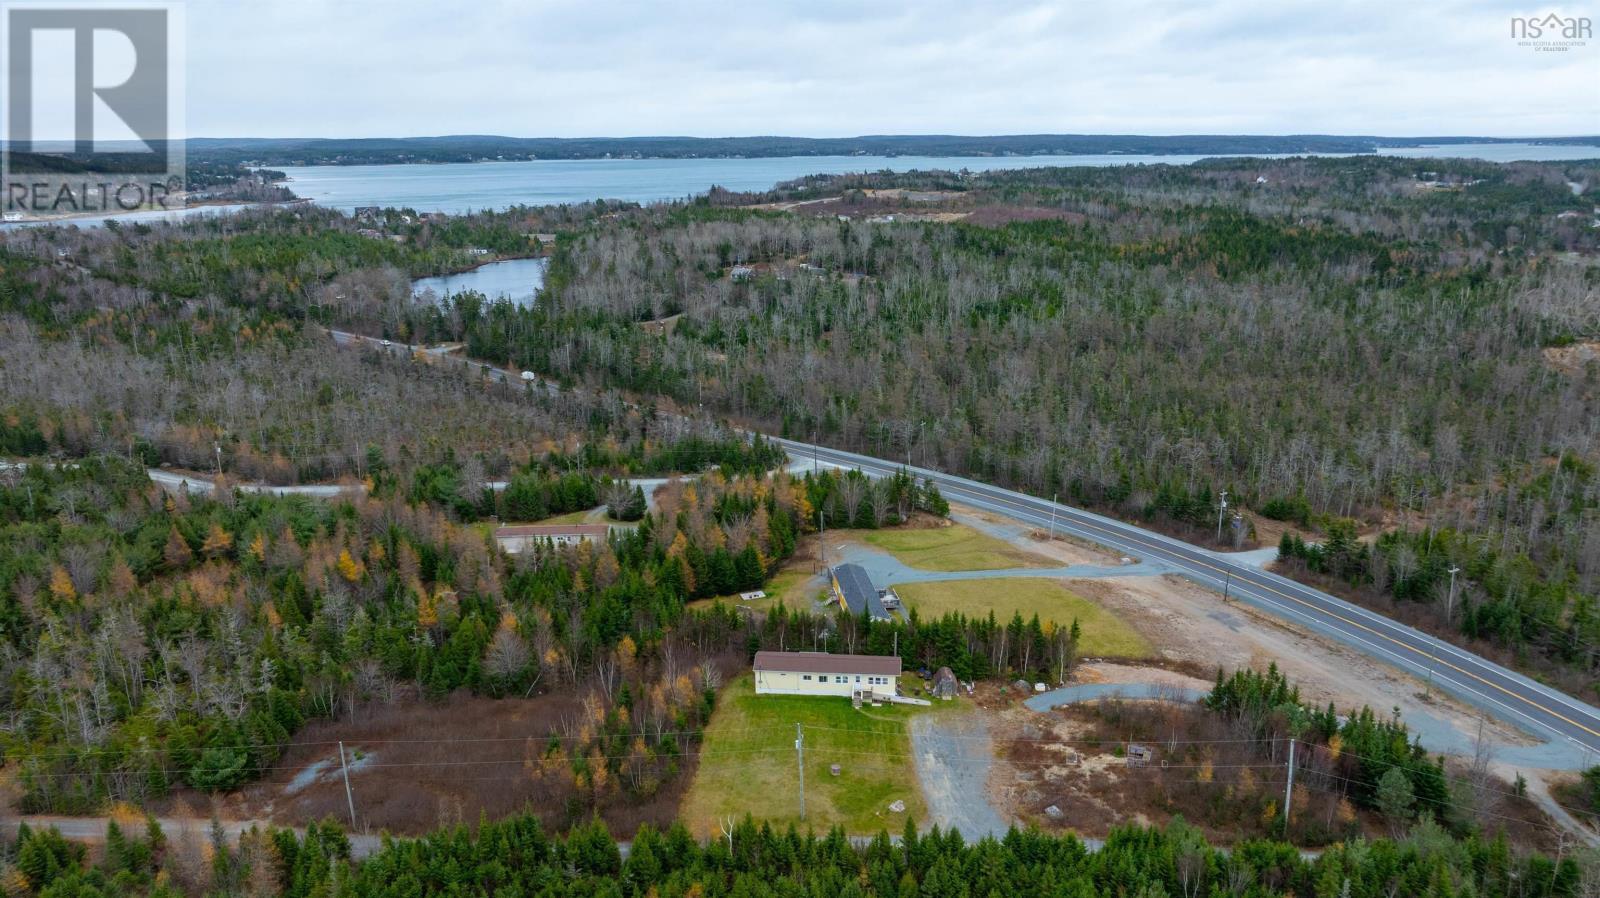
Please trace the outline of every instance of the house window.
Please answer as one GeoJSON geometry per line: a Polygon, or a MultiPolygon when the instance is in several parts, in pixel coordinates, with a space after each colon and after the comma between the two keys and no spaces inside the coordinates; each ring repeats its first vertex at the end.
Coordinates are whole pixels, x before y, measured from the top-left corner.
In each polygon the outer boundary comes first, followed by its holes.
{"type": "Polygon", "coordinates": [[[813,676],[808,674],[801,677],[805,681],[811,681],[813,676]]]}
{"type": "Polygon", "coordinates": [[[855,676],[855,680],[856,684],[861,682],[861,678],[860,674],[855,676]]]}

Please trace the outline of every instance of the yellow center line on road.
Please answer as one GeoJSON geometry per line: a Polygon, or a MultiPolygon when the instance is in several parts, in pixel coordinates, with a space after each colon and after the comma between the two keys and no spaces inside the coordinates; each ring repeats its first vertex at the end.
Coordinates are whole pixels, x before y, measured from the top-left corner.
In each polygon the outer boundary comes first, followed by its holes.
{"type": "MultiPolygon", "coordinates": [[[[1264,582],[1242,577],[1244,583],[1274,594],[1320,614],[1364,631],[1439,665],[1446,667],[1501,692],[1595,737],[1600,739],[1600,732],[1538,702],[1433,654],[1350,618],[1284,592],[1264,582]]],[[[1067,522],[1077,527],[1095,530],[1115,537],[1120,541],[1132,543],[1176,556],[1174,548],[1146,540],[1140,536],[1101,525],[1090,520],[1071,518],[1067,522]]],[[[946,486],[950,491],[963,492],[970,497],[1019,509],[1037,515],[1043,513],[1030,505],[1000,496],[985,494],[952,482],[946,486]]],[[[1227,575],[1231,572],[1202,559],[1176,555],[1182,562],[1207,568],[1215,574],[1227,575]]]]}

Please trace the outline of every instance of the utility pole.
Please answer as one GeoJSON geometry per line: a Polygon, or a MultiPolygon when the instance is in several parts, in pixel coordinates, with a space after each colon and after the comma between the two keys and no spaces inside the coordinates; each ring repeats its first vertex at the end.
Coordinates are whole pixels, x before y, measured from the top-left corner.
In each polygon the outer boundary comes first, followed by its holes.
{"type": "Polygon", "coordinates": [[[353,796],[348,776],[348,768],[343,744],[341,740],[338,744],[344,786],[346,793],[352,832],[357,829],[356,815],[353,802],[353,796]]]}
{"type": "Polygon", "coordinates": [[[219,443],[214,443],[216,462],[216,474],[220,477],[222,473],[222,451],[219,443]]]}
{"type": "Polygon", "coordinates": [[[1230,601],[1231,585],[1231,568],[1225,571],[1226,576],[1225,581],[1224,602],[1227,603],[1230,601]]]}
{"type": "Polygon", "coordinates": [[[1456,582],[1456,576],[1460,570],[1458,566],[1452,563],[1448,571],[1450,579],[1447,602],[1447,609],[1446,624],[1450,623],[1453,615],[1453,604],[1455,596],[1456,582]]]}
{"type": "Polygon", "coordinates": [[[1054,534],[1056,511],[1056,506],[1059,496],[1059,491],[1053,494],[1051,502],[1050,513],[1049,538],[1052,542],[1054,538],[1054,534]]]}
{"type": "Polygon", "coordinates": [[[893,655],[898,658],[898,629],[893,634],[893,655]]]}
{"type": "Polygon", "coordinates": [[[818,434],[814,431],[812,444],[813,452],[813,475],[816,476],[819,470],[818,455],[818,449],[817,442],[818,434]]]}
{"type": "Polygon", "coordinates": [[[805,819],[804,777],[803,756],[803,733],[801,724],[797,722],[795,746],[797,754],[797,765],[799,777],[799,816],[801,820],[805,819]]]}
{"type": "Polygon", "coordinates": [[[1227,490],[1222,490],[1220,496],[1219,511],[1216,540],[1220,544],[1222,530],[1223,518],[1227,508],[1227,490]]]}
{"type": "Polygon", "coordinates": [[[825,511],[823,508],[819,508],[819,548],[823,570],[827,572],[828,566],[826,559],[825,511]]]}
{"type": "Polygon", "coordinates": [[[1288,777],[1286,786],[1284,806],[1284,834],[1287,839],[1288,832],[1294,775],[1295,738],[1291,737],[1289,741],[1288,766],[1288,777]]]}

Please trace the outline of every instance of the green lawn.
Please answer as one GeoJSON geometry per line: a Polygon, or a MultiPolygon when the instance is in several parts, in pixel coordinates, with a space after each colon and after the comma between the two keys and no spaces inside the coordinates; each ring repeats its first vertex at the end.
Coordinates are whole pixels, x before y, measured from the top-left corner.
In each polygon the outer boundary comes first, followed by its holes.
{"type": "Polygon", "coordinates": [[[768,594],[766,598],[745,602],[736,594],[721,597],[700,599],[689,602],[686,607],[692,609],[709,608],[716,600],[728,605],[765,611],[781,604],[792,610],[810,610],[817,594],[827,587],[821,579],[814,579],[812,571],[795,567],[785,567],[773,576],[762,589],[768,594]]]}
{"type": "Polygon", "coordinates": [[[582,524],[587,522],[591,510],[580,510],[540,520],[534,523],[541,525],[582,524]]]}
{"type": "Polygon", "coordinates": [[[746,673],[723,689],[704,740],[702,758],[680,811],[681,818],[696,834],[715,835],[719,819],[749,815],[781,828],[791,822],[822,832],[837,824],[854,834],[874,834],[883,828],[898,834],[908,815],[923,822],[926,808],[913,769],[906,719],[931,709],[902,706],[854,709],[848,698],[754,695],[752,676],[746,673]],[[798,774],[794,743],[796,722],[805,726],[806,820],[798,818],[798,774]],[[889,813],[886,807],[896,799],[906,802],[906,814],[889,813]],[[835,778],[828,770],[833,763],[841,764],[842,774],[835,778]]]}
{"type": "Polygon", "coordinates": [[[860,536],[868,543],[889,552],[906,565],[924,570],[943,571],[987,570],[1055,566],[1059,563],[1029,553],[965,525],[953,524],[947,527],[863,531],[860,536]]]}
{"type": "Polygon", "coordinates": [[[999,578],[898,584],[894,590],[926,620],[953,611],[972,617],[983,617],[992,609],[999,620],[1005,623],[1017,612],[1026,620],[1036,613],[1042,621],[1053,621],[1064,627],[1076,618],[1080,628],[1079,655],[1100,657],[1147,657],[1153,653],[1150,643],[1119,618],[1102,607],[1072,592],[1055,580],[1036,577],[999,578]]]}

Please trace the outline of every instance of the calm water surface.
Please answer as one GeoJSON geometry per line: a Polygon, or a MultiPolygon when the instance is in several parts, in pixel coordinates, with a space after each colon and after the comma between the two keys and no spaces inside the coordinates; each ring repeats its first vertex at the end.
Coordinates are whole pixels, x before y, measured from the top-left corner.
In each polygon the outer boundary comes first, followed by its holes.
{"type": "Polygon", "coordinates": [[[532,305],[537,291],[542,287],[548,260],[543,258],[515,259],[489,263],[468,271],[449,275],[419,279],[413,282],[413,292],[420,296],[431,290],[438,300],[457,293],[471,291],[479,293],[491,300],[505,299],[520,307],[532,305]]]}
{"type": "MultiPolygon", "coordinates": [[[[1221,156],[1131,154],[1015,157],[819,156],[737,159],[607,159],[438,164],[288,167],[289,185],[298,195],[323,205],[348,211],[357,206],[389,206],[450,213],[503,208],[517,204],[542,205],[613,199],[645,203],[689,197],[716,186],[738,191],[767,189],[778,183],[810,174],[943,169],[981,171],[1047,167],[1096,167],[1151,164],[1184,165],[1205,158],[1240,158],[1221,156]]],[[[1600,146],[1552,146],[1525,144],[1461,144],[1444,146],[1382,150],[1379,155],[1413,158],[1476,158],[1491,161],[1552,161],[1600,158],[1600,146]]],[[[121,221],[175,220],[196,215],[220,215],[239,207],[212,206],[169,213],[134,213],[112,216],[121,221]]],[[[101,227],[106,217],[58,221],[86,227],[101,227]]],[[[0,229],[35,226],[30,223],[5,223],[0,229]]]]}
{"type": "MultiPolygon", "coordinates": [[[[738,159],[648,159],[548,160],[456,164],[286,167],[294,193],[327,206],[348,210],[356,206],[390,206],[451,213],[500,208],[516,204],[539,205],[614,199],[644,203],[688,197],[717,185],[732,190],[765,190],[778,183],[809,174],[942,169],[981,171],[1047,167],[1096,167],[1145,164],[1190,164],[1200,159],[1225,157],[1188,155],[1079,155],[1010,157],[820,156],[738,159]]],[[[1498,162],[1522,160],[1547,161],[1600,158],[1600,146],[1546,146],[1522,144],[1466,144],[1382,151],[1381,156],[1478,158],[1498,162]]]]}

